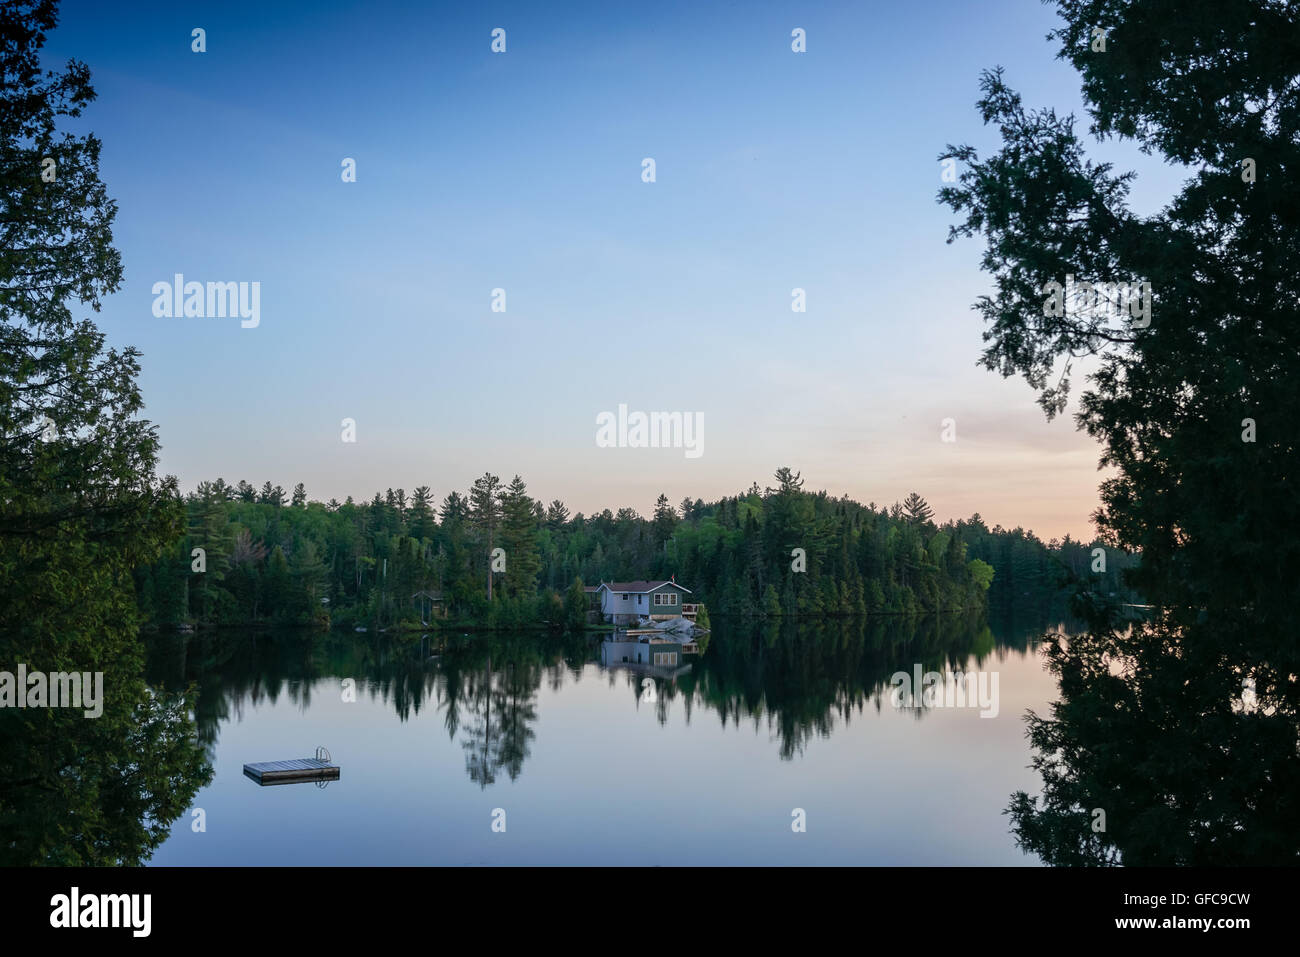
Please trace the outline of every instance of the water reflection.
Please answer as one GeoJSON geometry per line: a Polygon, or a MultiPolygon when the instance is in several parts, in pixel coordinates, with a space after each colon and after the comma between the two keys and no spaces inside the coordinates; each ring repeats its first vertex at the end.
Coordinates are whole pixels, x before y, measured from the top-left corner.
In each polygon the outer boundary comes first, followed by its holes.
{"type": "MultiPolygon", "coordinates": [[[[278,860],[361,810],[375,826],[347,850],[356,864],[445,858],[457,863],[507,851],[503,844],[480,847],[473,837],[428,827],[482,813],[455,789],[507,796],[555,835],[553,845],[536,844],[536,864],[571,855],[575,863],[605,859],[599,823],[570,810],[575,795],[589,794],[653,820],[684,786],[700,796],[707,828],[670,852],[700,863],[745,859],[770,808],[736,802],[737,794],[792,787],[798,801],[851,817],[859,792],[876,814],[823,848],[806,843],[808,862],[988,862],[1019,846],[1047,864],[1295,861],[1300,821],[1291,804],[1300,784],[1290,686],[1257,678],[1246,701],[1239,668],[1216,664],[1163,621],[1109,635],[1024,621],[951,618],[748,623],[716,621],[707,651],[665,664],[624,664],[625,650],[590,639],[527,634],[432,636],[219,632],[148,637],[144,680],[117,673],[100,720],[45,711],[0,713],[0,849],[4,863],[140,863],[168,838],[171,862],[278,860]],[[236,773],[244,761],[289,758],[317,743],[336,735],[357,767],[343,792],[297,797],[289,814],[236,773]],[[944,718],[923,702],[889,721],[894,674],[925,671],[1002,671],[1000,722],[944,718]],[[243,844],[188,843],[187,811],[197,802],[218,810],[243,844]],[[1138,663],[1128,670],[1098,665],[1122,653],[1138,663]],[[1023,744],[1024,709],[1038,711],[1029,725],[1031,749],[1023,744]],[[956,805],[931,797],[947,788],[964,795],[956,805]],[[1039,661],[1054,663],[1057,691],[1039,661]],[[917,829],[905,849],[890,841],[917,829]]],[[[648,837],[634,859],[657,860],[661,845],[648,837]]],[[[785,845],[772,843],[757,860],[787,860],[785,845]]]]}
{"type": "Polygon", "coordinates": [[[558,691],[567,673],[576,679],[585,665],[600,664],[611,686],[623,683],[633,707],[652,707],[661,725],[680,701],[688,722],[700,708],[715,713],[721,724],[766,726],[782,760],[793,760],[815,737],[826,737],[861,712],[889,707],[890,675],[919,666],[936,672],[983,662],[997,647],[1026,652],[1043,626],[1005,624],[1000,642],[980,616],[851,619],[822,622],[717,623],[707,650],[665,667],[630,667],[591,638],[509,634],[460,635],[444,642],[429,638],[294,633],[257,635],[222,633],[159,638],[150,659],[149,680],[168,689],[196,684],[198,739],[211,747],[223,722],[242,719],[245,708],[287,697],[305,711],[314,694],[353,678],[359,693],[388,703],[402,722],[435,708],[449,737],[460,741],[468,777],[485,790],[503,774],[513,781],[522,773],[536,735],[538,693],[544,682],[558,691]]]}
{"type": "Polygon", "coordinates": [[[484,789],[502,773],[516,780],[527,758],[537,716],[536,695],[545,679],[558,689],[565,668],[580,669],[592,650],[584,638],[565,640],[539,635],[483,635],[436,641],[429,636],[357,636],[344,633],[266,632],[258,634],[213,632],[195,636],[164,636],[155,640],[148,671],[150,682],[169,688],[197,685],[198,738],[211,750],[224,723],[243,720],[245,710],[286,697],[305,712],[324,687],[341,694],[349,678],[358,694],[388,703],[403,723],[431,707],[440,712],[449,738],[458,738],[465,752],[465,772],[484,789]]]}
{"type": "MultiPolygon", "coordinates": [[[[1097,607],[1091,615],[1093,626],[1069,639],[1051,638],[1044,655],[1059,684],[1059,697],[1047,713],[1030,715],[1029,736],[1034,749],[1032,765],[1043,781],[1042,796],[1016,791],[1008,808],[1019,845],[1052,865],[1294,865],[1300,861],[1300,724],[1294,651],[1263,652],[1265,633],[1242,621],[1229,628],[1214,625],[1204,616],[1155,612],[1150,620],[1131,623],[1116,619],[1113,609],[1097,607]]],[[[1294,649],[1294,635],[1279,644],[1294,649]]]]}
{"type": "Polygon", "coordinates": [[[69,866],[137,865],[147,860],[168,835],[172,825],[187,809],[197,791],[211,781],[212,771],[195,739],[195,724],[184,695],[160,692],[147,688],[129,662],[104,667],[105,705],[101,716],[87,720],[80,710],[0,708],[0,866],[58,865],[69,866]]]}
{"type": "MultiPolygon", "coordinates": [[[[976,617],[755,623],[716,621],[706,651],[661,667],[627,670],[592,638],[535,634],[420,635],[230,631],[146,635],[136,679],[121,673],[104,718],[41,731],[30,712],[0,748],[0,824],[7,863],[145,862],[171,833],[165,860],[184,863],[300,860],[305,836],[327,832],[360,810],[375,827],[348,850],[358,864],[406,860],[411,852],[400,836],[466,808],[445,773],[450,770],[476,794],[522,786],[545,738],[547,760],[535,770],[527,808],[570,807],[575,794],[593,792],[653,819],[663,806],[657,789],[691,786],[731,807],[712,847],[722,860],[748,846],[728,829],[745,828],[726,795],[730,777],[704,783],[721,761],[757,781],[781,781],[780,766],[799,759],[808,776],[800,788],[823,789],[835,778],[804,754],[815,739],[844,734],[855,717],[889,708],[890,677],[895,671],[969,666],[1029,650],[1043,623],[990,625],[976,617]],[[337,739],[355,770],[342,789],[286,795],[252,787],[239,771],[245,762],[299,757],[337,739]],[[187,814],[197,802],[225,823],[222,843],[189,834],[187,814]],[[761,747],[752,752],[716,737],[720,729],[753,728],[761,747]],[[636,730],[642,715],[678,734],[694,722],[699,730],[687,741],[636,730]],[[429,730],[442,741],[425,747],[429,730]]],[[[1014,787],[1004,768],[1021,766],[1015,734],[1003,736],[1002,771],[983,773],[986,787],[1005,794],[1014,787]]],[[[989,842],[1011,843],[992,800],[983,804],[989,842]]],[[[592,820],[571,821],[550,811],[549,823],[581,829],[566,838],[575,849],[592,820]]],[[[876,739],[880,747],[909,738],[896,727],[876,739]]],[[[971,726],[950,724],[930,740],[947,740],[971,726]]],[[[472,838],[443,834],[436,840],[472,847],[472,838]]],[[[815,861],[840,852],[804,844],[815,861]]],[[[1019,714],[1007,714],[1002,728],[1020,723],[1019,714]]],[[[577,862],[602,853],[597,842],[577,862]]]]}

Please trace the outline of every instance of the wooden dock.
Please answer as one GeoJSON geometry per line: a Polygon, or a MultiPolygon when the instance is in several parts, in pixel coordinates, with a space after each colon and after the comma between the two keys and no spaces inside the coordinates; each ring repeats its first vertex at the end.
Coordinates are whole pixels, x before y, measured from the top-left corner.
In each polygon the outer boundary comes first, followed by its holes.
{"type": "Polygon", "coordinates": [[[338,780],[340,776],[340,768],[326,760],[311,758],[246,764],[242,767],[244,774],[263,786],[311,781],[329,781],[338,780]]]}

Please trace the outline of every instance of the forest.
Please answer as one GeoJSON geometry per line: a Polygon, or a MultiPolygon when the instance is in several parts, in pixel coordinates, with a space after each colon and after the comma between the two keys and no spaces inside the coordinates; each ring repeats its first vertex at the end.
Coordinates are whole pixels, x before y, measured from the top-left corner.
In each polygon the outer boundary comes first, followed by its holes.
{"type": "MultiPolygon", "coordinates": [[[[0,845],[9,860],[78,864],[141,859],[159,844],[213,772],[195,741],[193,710],[178,689],[163,696],[145,682],[141,630],[277,623],[337,628],[415,625],[414,592],[438,591],[446,625],[507,628],[537,624],[571,632],[586,624],[585,582],[673,575],[716,615],[753,619],[765,634],[782,634],[788,621],[876,614],[941,632],[939,614],[1022,613],[1058,606],[1075,582],[1080,629],[1045,635],[1042,648],[1060,699],[1027,722],[1040,789],[1016,791],[1006,809],[1020,845],[1049,864],[1293,864],[1299,860],[1300,651],[1295,583],[1300,573],[1300,502],[1294,475],[1300,441],[1300,269],[1300,94],[1296,4],[1188,0],[1189,14],[1171,17],[1166,0],[1057,0],[1062,23],[1048,38],[1079,77],[1087,119],[1017,90],[999,67],[981,75],[973,120],[1001,139],[991,147],[950,143],[937,158],[958,172],[937,197],[954,215],[947,240],[978,239],[990,290],[976,300],[987,371],[1026,382],[1049,419],[1067,412],[1100,449],[1098,542],[1048,541],[971,518],[939,524],[919,493],[886,507],[808,491],[790,470],[734,496],[585,515],[533,500],[523,482],[483,475],[467,492],[387,491],[366,502],[310,501],[305,488],[206,481],[187,494],[158,470],[159,428],[143,417],[140,350],[110,344],[92,316],[124,288],[123,259],[112,238],[117,206],[99,172],[101,142],[80,117],[96,95],[84,62],[48,69],[41,51],[59,16],[53,0],[6,3],[0,50],[0,233],[0,659],[106,672],[104,714],[93,722],[61,709],[0,709],[0,845]],[[1151,284],[1142,327],[1087,309],[1044,315],[1043,286],[1071,275],[1151,284]],[[1186,175],[1176,188],[1128,203],[1136,174],[1092,155],[1092,142],[1116,138],[1186,175]],[[1094,828],[1098,794],[1106,796],[1109,828],[1094,828]],[[1094,51],[1098,30],[1110,38],[1109,52],[1094,51]],[[1123,602],[1150,606],[1136,622],[1123,602]]],[[[720,641],[700,672],[712,681],[734,652],[720,641]]],[[[192,644],[219,646],[229,636],[208,631],[192,644]]],[[[722,678],[705,690],[725,704],[722,678]]]]}
{"type": "Polygon", "coordinates": [[[1102,590],[1117,593],[1130,558],[1113,552],[1104,571],[1095,570],[1090,546],[1071,541],[1045,543],[1021,529],[988,528],[979,517],[936,525],[929,504],[915,492],[888,508],[804,490],[801,474],[781,467],[773,484],[712,502],[686,499],[674,507],[662,493],[648,518],[629,507],[587,515],[532,498],[519,475],[508,483],[486,473],[465,493],[450,491],[439,504],[428,487],[388,490],[365,503],[310,501],[301,483],[288,495],[280,486],[206,481],[181,499],[186,528],[159,560],[136,568],[137,595],[144,622],[155,627],[265,623],[331,626],[419,626],[422,613],[413,598],[421,590],[442,596],[443,624],[486,627],[546,626],[580,631],[588,623],[585,583],[676,577],[714,616],[831,618],[870,614],[911,615],[1032,604],[1046,608],[1061,599],[1067,579],[1093,576],[1102,590]]]}

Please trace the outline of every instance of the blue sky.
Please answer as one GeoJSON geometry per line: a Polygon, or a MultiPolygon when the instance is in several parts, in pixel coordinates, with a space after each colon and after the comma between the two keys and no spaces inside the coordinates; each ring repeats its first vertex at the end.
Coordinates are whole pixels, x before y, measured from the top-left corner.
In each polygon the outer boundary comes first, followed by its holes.
{"type": "MultiPolygon", "coordinates": [[[[945,143],[994,144],[974,109],[979,70],[1001,64],[1028,105],[1080,111],[1077,78],[1045,40],[1056,13],[1032,0],[913,4],[533,4],[243,3],[110,5],[67,1],[46,50],[50,66],[71,56],[88,62],[99,97],[81,122],[104,140],[101,174],[120,207],[114,232],[126,279],[98,317],[111,342],[141,348],[146,415],[161,427],[162,467],[189,488],[204,477],[304,485],[313,499],[429,484],[439,498],[485,472],[525,478],[533,495],[585,512],[628,505],[648,514],[658,493],[712,499],[768,480],[779,465],[801,469],[809,487],[888,504],[917,489],[943,518],[970,516],[1051,535],[1090,533],[1099,449],[1065,417],[1047,424],[1026,385],[976,368],[982,324],[970,304],[988,288],[978,240],[944,244],[951,214],[935,202],[945,143]],[[179,272],[188,280],[261,282],[261,325],[244,330],[235,319],[155,318],[151,287],[179,272]],[[681,449],[597,448],[596,416],[624,404],[633,410],[699,413],[704,423],[703,455],[688,459],[681,449]],[[807,313],[791,312],[792,288],[806,289],[807,313]],[[941,420],[956,419],[957,442],[940,442],[941,420]],[[790,51],[793,28],[807,31],[807,53],[790,51]],[[341,442],[341,419],[356,419],[356,443],[341,442]],[[490,52],[493,28],[506,29],[506,53],[490,52]],[[641,182],[642,158],[655,158],[657,182],[641,182]],[[343,158],[356,159],[357,182],[341,182],[343,158]],[[491,312],[492,289],[506,289],[506,313],[491,312]],[[206,53],[190,52],[194,27],[206,30],[206,53]]],[[[1156,209],[1181,176],[1121,144],[1096,153],[1140,172],[1133,205],[1156,209]]]]}

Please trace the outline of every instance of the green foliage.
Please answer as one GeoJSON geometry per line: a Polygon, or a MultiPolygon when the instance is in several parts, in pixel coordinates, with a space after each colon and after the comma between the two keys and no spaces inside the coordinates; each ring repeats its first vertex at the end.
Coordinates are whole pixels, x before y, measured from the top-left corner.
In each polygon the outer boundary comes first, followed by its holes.
{"type": "Polygon", "coordinates": [[[534,510],[534,502],[527,494],[526,486],[517,474],[510,484],[500,495],[502,521],[501,544],[505,551],[507,563],[504,584],[505,595],[512,598],[530,598],[535,596],[541,563],[537,545],[542,526],[534,510]]]}
{"type": "Polygon", "coordinates": [[[563,606],[563,612],[565,627],[568,631],[580,632],[585,629],[588,615],[588,602],[582,578],[575,578],[565,594],[563,606]]]}
{"type": "MultiPolygon", "coordinates": [[[[95,98],[86,66],[72,60],[61,70],[40,70],[40,51],[56,20],[53,2],[17,2],[0,6],[0,351],[0,659],[6,671],[24,663],[30,671],[103,673],[103,714],[91,720],[72,708],[0,709],[0,864],[136,864],[149,856],[208,775],[183,704],[155,696],[143,686],[134,568],[146,568],[165,552],[169,561],[144,579],[144,606],[156,617],[170,616],[190,558],[175,547],[183,535],[174,480],[155,476],[158,442],[155,428],[142,418],[136,349],[104,350],[104,337],[89,319],[73,320],[73,306],[95,310],[121,283],[121,265],[110,230],[117,209],[99,178],[99,140],[58,129],[95,98]],[[54,181],[41,179],[43,157],[57,161],[54,181]]],[[[195,601],[212,608],[210,594],[195,601]]]]}
{"type": "Polygon", "coordinates": [[[994,567],[979,559],[972,559],[968,565],[971,577],[975,584],[983,590],[987,591],[991,585],[994,578],[994,567]]]}
{"type": "MultiPolygon", "coordinates": [[[[978,517],[937,527],[904,519],[900,505],[888,510],[802,490],[798,475],[781,470],[777,487],[690,506],[690,518],[666,517],[662,495],[649,521],[631,509],[573,516],[560,501],[541,508],[518,476],[505,489],[490,475],[479,479],[468,496],[451,491],[435,516],[428,487],[419,488],[408,504],[401,488],[373,498],[369,505],[308,503],[284,508],[270,499],[249,501],[239,490],[249,483],[204,482],[184,500],[188,532],[162,560],[135,571],[140,607],[151,623],[165,627],[186,621],[229,625],[271,620],[294,624],[381,625],[419,622],[417,591],[441,592],[450,623],[535,625],[546,620],[558,628],[582,628],[588,599],[573,590],[573,583],[673,577],[691,590],[690,598],[726,615],[840,617],[872,613],[907,614],[981,608],[987,603],[1040,602],[1045,608],[1060,600],[1056,587],[1064,575],[1060,555],[1028,533],[986,528],[978,517]],[[506,572],[489,600],[485,586],[490,543],[506,549],[506,572]],[[189,572],[190,548],[208,548],[208,573],[189,572]],[[793,548],[805,549],[806,571],[792,570],[793,548]]],[[[1067,541],[1071,561],[1078,564],[1080,544],[1067,541]]]]}
{"type": "Polygon", "coordinates": [[[777,618],[781,617],[782,611],[778,595],[774,586],[768,583],[763,596],[763,614],[768,617],[777,618]]]}
{"type": "Polygon", "coordinates": [[[702,603],[697,606],[696,623],[699,627],[706,629],[710,628],[710,622],[708,614],[707,607],[702,603]]]}
{"type": "Polygon", "coordinates": [[[927,502],[916,492],[911,492],[902,504],[903,512],[909,522],[915,525],[924,525],[932,522],[933,512],[927,502]]]}
{"type": "MultiPolygon", "coordinates": [[[[1029,727],[1045,789],[1040,802],[1018,793],[1009,808],[1020,843],[1053,864],[1294,864],[1300,851],[1300,817],[1288,796],[1300,792],[1295,746],[1300,729],[1300,614],[1294,595],[1300,572],[1300,499],[1294,484],[1300,437],[1300,270],[1300,86],[1296,85],[1300,9],[1266,0],[1189,0],[1174,9],[1164,0],[1060,0],[1059,54],[1079,71],[1093,135],[1127,140],[1188,172],[1179,191],[1141,217],[1126,205],[1134,174],[1089,159],[1072,117],[1026,107],[998,70],[984,74],[979,111],[1000,132],[1001,148],[983,159],[968,145],[946,151],[963,165],[958,184],[941,189],[939,198],[961,216],[949,237],[983,235],[995,290],[976,305],[988,324],[982,361],[992,371],[1026,378],[1050,417],[1065,409],[1075,360],[1086,357],[1090,375],[1078,402],[1078,423],[1102,444],[1102,465],[1110,467],[1096,519],[1108,560],[1105,572],[1094,571],[1089,554],[1060,555],[1079,591],[1077,607],[1088,633],[1047,648],[1063,697],[1050,716],[1032,716],[1029,727]],[[1044,304],[1046,285],[1071,275],[1096,283],[1145,281],[1151,284],[1140,313],[1106,308],[1059,312],[1044,304]],[[1133,587],[1155,607],[1147,620],[1134,622],[1118,609],[1133,587]],[[1106,52],[1090,51],[1092,29],[1107,30],[1106,52]],[[1091,830],[1090,811],[1107,809],[1107,830],[1091,830]],[[1255,703],[1242,697],[1249,680],[1255,703]],[[1257,176],[1242,175],[1249,158],[1257,176]]],[[[990,596],[1034,570],[997,563],[990,596]]]]}

